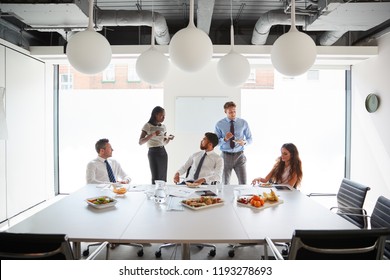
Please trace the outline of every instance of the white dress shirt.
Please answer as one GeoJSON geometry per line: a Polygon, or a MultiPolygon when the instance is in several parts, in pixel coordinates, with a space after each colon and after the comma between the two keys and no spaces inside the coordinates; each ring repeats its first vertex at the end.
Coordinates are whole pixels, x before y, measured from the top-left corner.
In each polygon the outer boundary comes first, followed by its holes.
{"type": "MultiPolygon", "coordinates": [[[[97,184],[110,183],[110,182],[105,162],[105,159],[98,156],[97,158],[89,162],[87,166],[86,174],[86,178],[87,184],[97,184]]],[[[116,160],[109,158],[107,160],[111,167],[113,171],[116,181],[127,181],[127,183],[130,183],[131,179],[123,170],[120,165],[116,160]]]]}
{"type": "MultiPolygon", "coordinates": [[[[220,182],[222,181],[223,165],[224,165],[222,157],[213,151],[209,151],[205,158],[199,174],[199,178],[204,178],[207,184],[210,184],[215,181],[220,182]]],[[[182,167],[178,171],[179,175],[185,174],[190,166],[191,168],[186,180],[194,180],[194,174],[201,159],[205,152],[202,150],[192,155],[182,167]]]]}

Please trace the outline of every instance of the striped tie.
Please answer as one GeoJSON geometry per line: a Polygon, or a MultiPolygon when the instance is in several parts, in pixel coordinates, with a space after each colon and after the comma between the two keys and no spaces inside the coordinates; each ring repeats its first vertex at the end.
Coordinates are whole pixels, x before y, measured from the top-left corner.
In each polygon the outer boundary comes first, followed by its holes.
{"type": "Polygon", "coordinates": [[[116,182],[115,177],[114,175],[111,167],[107,160],[103,161],[105,162],[108,174],[108,175],[110,182],[116,182]]]}

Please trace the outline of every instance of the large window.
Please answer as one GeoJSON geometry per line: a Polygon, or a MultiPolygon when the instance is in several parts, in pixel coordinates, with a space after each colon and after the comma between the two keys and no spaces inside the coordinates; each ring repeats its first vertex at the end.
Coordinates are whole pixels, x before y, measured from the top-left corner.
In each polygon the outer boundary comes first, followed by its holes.
{"type": "Polygon", "coordinates": [[[255,144],[247,147],[248,167],[248,175],[249,179],[260,176],[265,177],[271,169],[276,159],[280,154],[280,149],[283,143],[293,142],[297,147],[302,161],[303,171],[302,191],[307,192],[325,191],[332,192],[337,190],[344,175],[345,145],[345,70],[315,70],[294,78],[286,78],[275,72],[274,89],[243,89],[241,102],[242,110],[242,117],[248,121],[251,128],[255,144]]]}
{"type": "MultiPolygon", "coordinates": [[[[161,88],[144,89],[134,88],[131,83],[127,83],[127,65],[116,64],[117,76],[114,83],[102,84],[101,74],[94,76],[86,76],[69,69],[65,66],[60,66],[60,71],[71,71],[73,75],[73,90],[60,91],[59,98],[59,175],[60,193],[69,193],[85,185],[86,181],[85,176],[86,166],[89,161],[97,157],[94,146],[97,140],[103,138],[108,138],[114,150],[113,155],[119,162],[135,183],[145,183],[145,179],[150,177],[146,146],[139,146],[138,141],[143,124],[146,123],[154,106],[163,106],[163,93],[161,88]]],[[[139,83],[134,85],[140,87],[139,83]]]]}

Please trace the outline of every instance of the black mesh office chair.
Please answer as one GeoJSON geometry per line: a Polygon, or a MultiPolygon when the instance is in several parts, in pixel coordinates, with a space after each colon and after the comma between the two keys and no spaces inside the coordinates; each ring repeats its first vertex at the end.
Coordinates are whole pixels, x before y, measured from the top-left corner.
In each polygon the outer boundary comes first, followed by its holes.
{"type": "MultiPolygon", "coordinates": [[[[382,228],[390,228],[390,199],[387,198],[383,196],[380,196],[377,200],[372,213],[371,216],[366,216],[371,219],[370,220],[370,227],[371,229],[382,228]]],[[[390,260],[390,236],[388,236],[385,247],[384,252],[384,258],[390,260]]],[[[359,214],[357,214],[357,216],[362,216],[359,214]]]]}
{"type": "MultiPolygon", "coordinates": [[[[74,260],[74,255],[67,237],[65,234],[42,234],[18,233],[0,232],[0,260],[20,260],[24,259],[49,260],[74,260]]],[[[92,260],[103,251],[104,247],[106,250],[106,259],[108,259],[108,242],[103,242],[90,256],[87,260],[92,260]]]]}
{"type": "Polygon", "coordinates": [[[344,177],[341,184],[337,194],[325,193],[311,193],[307,196],[337,196],[337,206],[329,208],[334,211],[341,216],[352,223],[361,228],[367,228],[367,211],[363,207],[367,192],[371,189],[371,188],[345,178],[344,177]]]}
{"type": "MultiPolygon", "coordinates": [[[[289,260],[377,260],[382,259],[387,236],[390,234],[390,228],[382,228],[380,229],[367,229],[345,230],[297,230],[293,233],[290,250],[288,257],[289,260]]],[[[284,260],[270,238],[266,237],[265,240],[266,244],[264,248],[266,256],[268,253],[268,248],[270,248],[272,253],[277,260],[284,260]]]]}
{"type": "MultiPolygon", "coordinates": [[[[376,204],[375,205],[370,219],[371,229],[380,228],[390,228],[390,199],[387,198],[383,196],[380,196],[377,200],[376,204]]],[[[390,234],[387,238],[386,243],[384,250],[384,258],[390,260],[390,234]]]]}

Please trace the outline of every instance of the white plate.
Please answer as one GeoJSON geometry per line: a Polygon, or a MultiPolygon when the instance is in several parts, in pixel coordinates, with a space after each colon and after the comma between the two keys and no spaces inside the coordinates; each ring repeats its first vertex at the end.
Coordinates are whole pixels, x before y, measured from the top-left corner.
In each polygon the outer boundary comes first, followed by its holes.
{"type": "Polygon", "coordinates": [[[186,181],[186,186],[190,188],[198,188],[202,185],[200,184],[198,184],[187,182],[186,181]]]}
{"type": "Polygon", "coordinates": [[[245,204],[246,203],[242,203],[238,201],[237,200],[237,205],[238,205],[251,208],[253,209],[260,210],[276,206],[282,204],[284,201],[280,199],[277,201],[265,201],[264,205],[260,207],[257,207],[253,206],[249,203],[245,204]]]}
{"type": "Polygon", "coordinates": [[[86,199],[87,204],[93,207],[98,209],[102,209],[114,206],[117,202],[117,200],[112,198],[108,196],[97,196],[99,197],[94,197],[86,199]],[[103,198],[111,200],[110,202],[102,204],[95,204],[92,202],[90,202],[99,198],[103,198]]]}
{"type": "MultiPolygon", "coordinates": [[[[187,204],[182,201],[181,204],[186,207],[193,210],[198,210],[202,209],[209,208],[222,205],[224,204],[224,202],[221,198],[220,201],[221,202],[216,203],[203,206],[202,206],[197,207],[191,206],[187,204]]],[[[195,199],[189,199],[192,200],[197,200],[202,198],[197,198],[195,199]]],[[[213,199],[217,199],[217,197],[212,197],[213,199]]]]}

